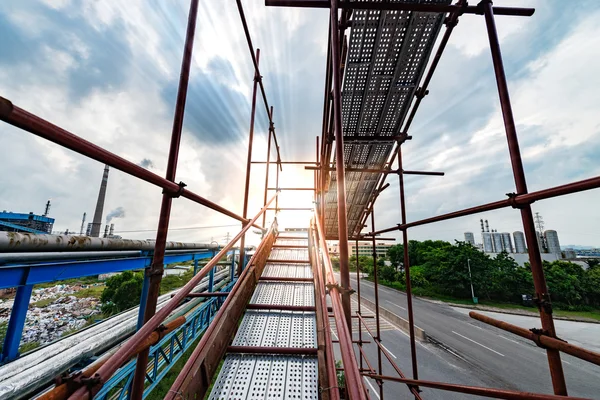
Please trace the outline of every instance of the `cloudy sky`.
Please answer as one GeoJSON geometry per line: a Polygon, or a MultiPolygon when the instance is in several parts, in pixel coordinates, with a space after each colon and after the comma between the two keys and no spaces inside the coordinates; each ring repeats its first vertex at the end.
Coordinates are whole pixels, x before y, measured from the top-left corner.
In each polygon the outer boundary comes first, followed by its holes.
{"type": "MultiPolygon", "coordinates": [[[[7,0],[0,2],[0,94],[21,107],[164,177],[189,2],[178,0],[125,1],[7,0]]],[[[600,171],[600,125],[597,111],[600,105],[600,24],[600,4],[596,1],[514,1],[538,8],[532,18],[498,17],[498,25],[530,191],[598,175],[600,171]]],[[[514,187],[482,17],[464,15],[458,25],[410,132],[414,139],[404,147],[405,169],[444,170],[446,177],[406,177],[409,221],[504,198],[514,187]]],[[[241,215],[253,69],[234,0],[201,1],[177,179],[187,183],[189,189],[241,215]]],[[[245,9],[255,46],[261,48],[260,64],[269,101],[274,107],[274,117],[283,161],[314,159],[315,137],[320,134],[327,33],[328,11],[265,8],[263,1],[245,0],[245,9]]],[[[55,229],[78,231],[84,211],[91,220],[104,165],[2,123],[0,154],[0,210],[42,213],[46,199],[52,199],[51,217],[56,218],[55,229]]],[[[123,237],[154,238],[162,190],[111,169],[104,215],[122,206],[125,215],[113,220],[123,237]]],[[[534,211],[542,213],[548,229],[557,229],[562,244],[600,245],[600,190],[533,204],[534,211]]],[[[174,202],[169,239],[189,241],[221,240],[240,229],[236,221],[181,198],[174,202]]],[[[492,228],[502,231],[521,230],[519,212],[504,210],[413,229],[410,238],[461,239],[464,231],[479,232],[479,218],[487,218],[492,228]]],[[[394,225],[399,221],[397,181],[391,179],[392,186],[383,193],[376,208],[377,229],[394,225]]],[[[264,108],[259,101],[253,159],[260,160],[266,156],[266,117],[264,108]]],[[[262,201],[265,167],[254,165],[249,214],[257,212],[262,201]]],[[[310,186],[313,177],[299,168],[284,168],[281,186],[310,186]]],[[[292,206],[310,206],[309,196],[283,194],[281,203],[292,206]]],[[[509,1],[496,1],[496,5],[511,5],[509,1]]],[[[300,215],[287,224],[299,224],[300,215]]]]}

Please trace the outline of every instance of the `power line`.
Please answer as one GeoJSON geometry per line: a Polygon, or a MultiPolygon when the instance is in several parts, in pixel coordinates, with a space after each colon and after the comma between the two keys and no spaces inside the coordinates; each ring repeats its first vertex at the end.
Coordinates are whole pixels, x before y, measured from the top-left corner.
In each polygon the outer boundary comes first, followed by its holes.
{"type": "MultiPolygon", "coordinates": [[[[227,225],[207,226],[185,227],[173,228],[169,228],[169,231],[176,230],[198,230],[202,229],[221,228],[228,227],[239,226],[239,224],[229,224],[227,225]]],[[[146,232],[155,232],[158,230],[156,229],[144,229],[142,230],[131,230],[115,231],[115,233],[125,233],[146,232]]]]}

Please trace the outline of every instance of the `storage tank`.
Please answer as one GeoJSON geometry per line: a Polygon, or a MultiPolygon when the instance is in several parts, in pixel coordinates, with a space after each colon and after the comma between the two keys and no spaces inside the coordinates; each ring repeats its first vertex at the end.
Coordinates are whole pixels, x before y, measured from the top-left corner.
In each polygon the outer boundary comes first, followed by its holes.
{"type": "Polygon", "coordinates": [[[554,254],[561,254],[561,250],[559,241],[557,233],[555,230],[547,230],[544,232],[544,236],[547,247],[548,252],[554,254]]]}
{"type": "Polygon", "coordinates": [[[513,250],[513,249],[511,237],[510,233],[506,232],[500,234],[502,235],[503,246],[506,252],[511,253],[515,252],[513,250]]]}
{"type": "Polygon", "coordinates": [[[493,253],[494,251],[491,233],[487,232],[482,232],[482,236],[483,248],[485,253],[493,253]]]}
{"type": "Polygon", "coordinates": [[[494,252],[499,253],[503,251],[504,249],[503,243],[502,234],[501,234],[497,232],[493,232],[492,235],[494,248],[494,252]]]}
{"type": "Polygon", "coordinates": [[[518,253],[525,253],[527,252],[525,239],[523,232],[518,231],[514,231],[513,234],[515,245],[515,252],[518,253]]]}

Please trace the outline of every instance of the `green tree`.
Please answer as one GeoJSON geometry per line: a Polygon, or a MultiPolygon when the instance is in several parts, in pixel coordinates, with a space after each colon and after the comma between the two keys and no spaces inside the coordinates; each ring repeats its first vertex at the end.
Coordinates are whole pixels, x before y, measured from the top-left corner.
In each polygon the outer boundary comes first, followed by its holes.
{"type": "Polygon", "coordinates": [[[139,305],[142,289],[143,281],[143,277],[142,273],[134,273],[130,271],[126,271],[120,274],[115,275],[107,279],[105,288],[101,295],[102,307],[102,312],[108,315],[114,314],[135,306],[139,305]]]}

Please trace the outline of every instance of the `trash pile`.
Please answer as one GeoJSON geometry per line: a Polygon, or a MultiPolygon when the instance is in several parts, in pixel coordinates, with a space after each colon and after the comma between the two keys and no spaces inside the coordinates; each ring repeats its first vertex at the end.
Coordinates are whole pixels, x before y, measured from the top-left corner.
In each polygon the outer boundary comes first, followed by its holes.
{"type": "Polygon", "coordinates": [[[27,314],[24,332],[22,336],[21,343],[35,342],[42,344],[50,342],[58,338],[67,332],[79,329],[86,325],[88,317],[100,313],[100,301],[94,297],[82,298],[78,298],[74,296],[59,297],[54,302],[43,308],[36,307],[30,308],[27,314]]]}
{"type": "MultiPolygon", "coordinates": [[[[100,313],[101,301],[95,297],[78,298],[72,294],[89,287],[89,285],[72,285],[60,284],[52,287],[35,289],[33,290],[22,336],[21,343],[38,342],[42,344],[50,342],[60,337],[67,332],[79,329],[85,326],[89,317],[100,313]],[[43,307],[35,307],[34,303],[48,299],[50,303],[43,307]]],[[[0,299],[0,323],[9,321],[14,299],[0,299]]]]}

